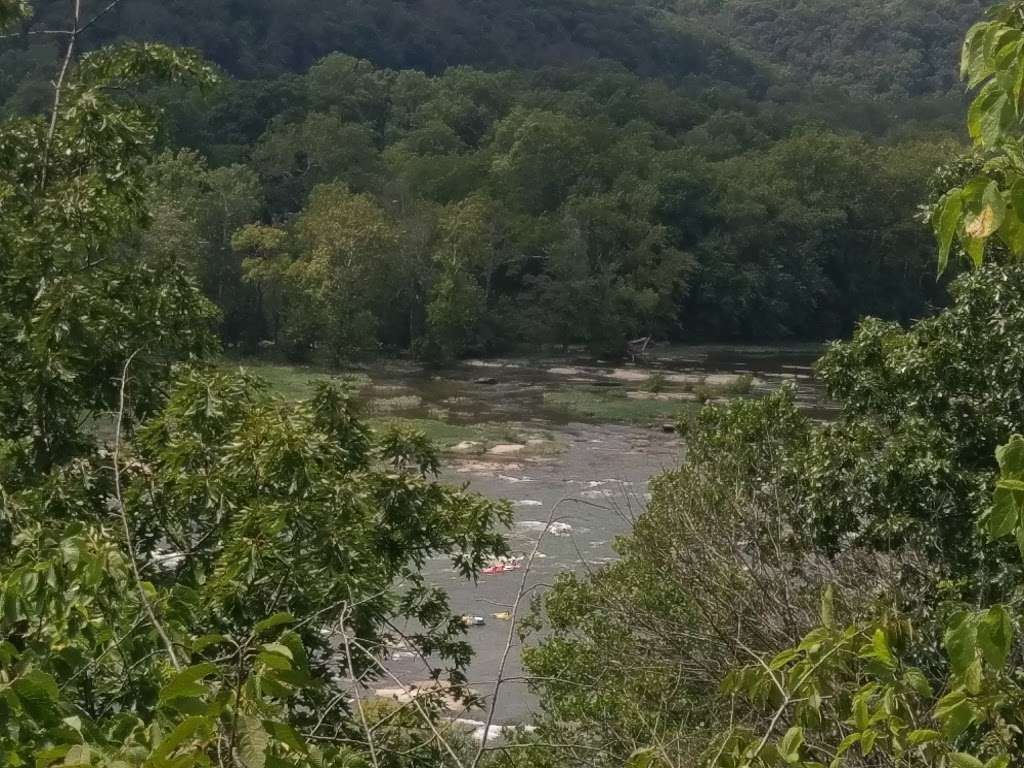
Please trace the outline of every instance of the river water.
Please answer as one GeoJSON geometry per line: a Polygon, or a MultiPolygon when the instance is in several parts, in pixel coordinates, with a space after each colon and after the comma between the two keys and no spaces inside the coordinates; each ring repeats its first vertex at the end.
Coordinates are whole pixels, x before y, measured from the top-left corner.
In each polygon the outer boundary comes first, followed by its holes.
{"type": "MultiPolygon", "coordinates": [[[[666,431],[666,418],[640,425],[601,423],[600,415],[586,420],[552,407],[544,393],[569,388],[632,387],[658,373],[669,382],[686,382],[690,376],[710,380],[742,374],[754,377],[749,397],[764,394],[786,383],[795,387],[800,406],[816,417],[827,417],[830,406],[812,375],[811,365],[821,350],[815,347],[778,348],[684,347],[668,349],[640,365],[619,367],[582,360],[513,360],[472,362],[445,375],[407,374],[391,379],[375,375],[374,382],[384,388],[414,394],[415,408],[461,422],[502,422],[543,435],[559,450],[535,452],[506,445],[508,452],[449,453],[443,477],[494,499],[510,500],[516,521],[507,536],[514,553],[528,555],[551,520],[526,579],[527,597],[520,604],[520,615],[528,610],[528,601],[564,572],[599,568],[614,559],[613,541],[627,532],[648,501],[648,479],[677,465],[683,448],[676,434],[666,431]]],[[[501,659],[512,638],[494,715],[497,724],[517,724],[527,721],[536,704],[524,680],[517,635],[506,615],[522,585],[524,570],[485,575],[475,585],[459,577],[445,558],[429,562],[426,573],[432,582],[447,589],[453,608],[464,615],[483,617],[484,624],[467,629],[476,654],[469,670],[469,685],[490,704],[501,659]]],[[[428,678],[424,664],[398,650],[390,663],[391,672],[408,685],[428,678]]],[[[456,713],[469,720],[484,720],[486,710],[456,713]]]]}

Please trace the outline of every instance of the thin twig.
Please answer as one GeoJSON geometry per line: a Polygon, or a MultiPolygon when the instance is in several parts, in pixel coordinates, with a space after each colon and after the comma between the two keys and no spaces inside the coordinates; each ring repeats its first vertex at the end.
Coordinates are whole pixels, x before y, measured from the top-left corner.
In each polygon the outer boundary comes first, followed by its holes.
{"type": "MultiPolygon", "coordinates": [[[[345,608],[339,621],[339,628],[345,649],[345,655],[349,676],[353,681],[353,690],[357,708],[362,726],[366,736],[371,762],[375,768],[379,768],[380,764],[377,755],[373,734],[368,723],[360,692],[361,682],[356,679],[346,623],[349,617],[349,609],[345,608]]],[[[349,592],[351,598],[351,588],[349,592]]]]}
{"type": "Polygon", "coordinates": [[[80,33],[81,0],[73,0],[73,27],[70,33],[63,60],[55,86],[51,118],[43,150],[40,183],[40,189],[45,189],[47,178],[49,155],[57,124],[63,86],[73,57],[78,37],[80,33]]]}
{"type": "Polygon", "coordinates": [[[172,665],[176,671],[180,671],[181,667],[170,638],[157,616],[146,594],[138,564],[136,551],[128,518],[128,513],[123,497],[120,466],[120,455],[123,424],[126,407],[126,390],[128,373],[131,363],[141,350],[137,350],[128,357],[123,369],[119,390],[119,404],[116,420],[112,461],[115,487],[115,496],[124,533],[133,575],[140,599],[149,619],[165,646],[172,665]]]}
{"type": "Polygon", "coordinates": [[[78,30],[79,36],[108,14],[118,5],[123,1],[121,0],[111,0],[105,8],[96,14],[85,24],[78,30]]]}
{"type": "Polygon", "coordinates": [[[484,754],[493,723],[503,679],[504,673],[514,642],[519,607],[527,588],[527,582],[534,562],[544,539],[553,524],[557,512],[565,499],[562,499],[552,507],[545,525],[538,538],[525,565],[520,585],[510,611],[509,628],[505,646],[500,658],[495,685],[483,731],[481,742],[470,768],[477,768],[484,754]]]}

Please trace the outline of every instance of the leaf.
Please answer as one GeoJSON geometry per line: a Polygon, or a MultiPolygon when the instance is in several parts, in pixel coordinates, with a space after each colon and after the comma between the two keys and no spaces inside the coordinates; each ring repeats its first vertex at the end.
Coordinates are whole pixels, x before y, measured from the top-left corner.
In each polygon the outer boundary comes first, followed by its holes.
{"type": "Polygon", "coordinates": [[[1021,218],[1024,213],[1024,207],[1015,206],[1008,210],[1002,226],[999,231],[999,237],[1015,257],[1019,258],[1024,255],[1024,222],[1021,218]]]}
{"type": "Polygon", "coordinates": [[[308,752],[308,747],[300,735],[288,724],[281,722],[264,720],[263,725],[268,734],[275,740],[285,745],[289,748],[297,752],[304,753],[308,752]]]}
{"type": "Polygon", "coordinates": [[[947,696],[943,701],[951,700],[947,703],[940,703],[935,712],[935,716],[943,725],[943,733],[949,738],[956,738],[966,730],[975,720],[975,711],[971,702],[964,699],[962,694],[947,696]]]}
{"type": "Polygon", "coordinates": [[[992,106],[1000,94],[995,83],[988,83],[971,103],[968,109],[967,122],[968,131],[973,141],[979,142],[982,140],[983,122],[992,106]]]}
{"type": "Polygon", "coordinates": [[[866,697],[862,693],[855,698],[853,713],[854,723],[859,730],[863,730],[868,726],[870,719],[866,697]]]}
{"type": "Polygon", "coordinates": [[[1005,445],[999,446],[996,450],[996,458],[1004,479],[1013,479],[1019,475],[1024,477],[1024,436],[1014,434],[1005,445]]]}
{"type": "Polygon", "coordinates": [[[945,195],[937,208],[933,218],[933,225],[939,244],[938,271],[941,275],[946,270],[953,241],[963,213],[963,194],[961,190],[953,190],[945,195]]]}
{"type": "Polygon", "coordinates": [[[266,760],[266,753],[270,740],[268,735],[261,721],[251,716],[244,715],[239,718],[238,729],[238,751],[242,764],[248,768],[265,768],[266,760]]]}
{"type": "Polygon", "coordinates": [[[261,652],[258,656],[259,661],[271,670],[286,671],[291,669],[291,664],[289,660],[280,655],[266,652],[261,652]]]}
{"type": "Polygon", "coordinates": [[[11,688],[20,701],[24,710],[32,719],[41,724],[57,716],[57,705],[59,698],[59,689],[53,677],[39,670],[33,670],[12,681],[11,688]]]}
{"type": "Polygon", "coordinates": [[[876,659],[887,667],[892,668],[896,666],[896,660],[889,647],[887,638],[883,629],[877,628],[874,633],[872,639],[872,648],[876,659]]]}
{"type": "Polygon", "coordinates": [[[970,238],[983,240],[991,236],[1001,227],[1006,215],[1006,205],[998,186],[995,182],[990,182],[983,193],[980,210],[976,213],[969,215],[965,223],[965,234],[970,238]]]}
{"type": "Polygon", "coordinates": [[[59,688],[54,678],[50,675],[39,670],[33,670],[15,679],[11,686],[20,698],[55,704],[59,699],[59,688]]]}
{"type": "Polygon", "coordinates": [[[1013,630],[1009,614],[1003,606],[997,605],[989,609],[978,625],[978,644],[986,661],[992,666],[998,669],[1005,664],[1011,650],[1013,639],[1013,630]]]}
{"type": "Polygon", "coordinates": [[[878,736],[878,732],[874,730],[869,730],[864,732],[860,743],[862,756],[866,756],[870,754],[873,749],[878,736]]]}
{"type": "Polygon", "coordinates": [[[189,739],[209,731],[209,723],[206,717],[198,716],[190,716],[173,729],[167,737],[159,741],[148,762],[163,763],[175,750],[189,739]]]}
{"type": "Polygon", "coordinates": [[[625,768],[650,768],[655,765],[655,748],[645,748],[634,751],[625,763],[625,768]]]}
{"type": "Polygon", "coordinates": [[[997,540],[1013,533],[1018,524],[1019,516],[1015,493],[1010,489],[997,486],[993,494],[993,508],[985,522],[986,529],[992,539],[997,540]]]}
{"type": "Polygon", "coordinates": [[[76,744],[69,749],[64,759],[63,765],[68,767],[73,766],[91,765],[92,755],[88,745],[80,744],[76,744]]]}
{"type": "Polygon", "coordinates": [[[1007,95],[1001,93],[983,112],[980,123],[980,138],[982,145],[988,148],[995,148],[1004,140],[1013,121],[1014,113],[1012,103],[1007,95]]]}
{"type": "Polygon", "coordinates": [[[253,634],[258,635],[262,634],[273,628],[295,622],[295,617],[289,613],[279,612],[257,623],[253,629],[253,634]]]}
{"type": "Polygon", "coordinates": [[[973,616],[965,613],[961,616],[960,620],[945,632],[944,644],[954,670],[959,673],[963,673],[974,660],[977,646],[977,627],[973,616]]]}
{"type": "Polygon", "coordinates": [[[290,661],[293,660],[294,656],[291,648],[281,643],[267,643],[262,646],[263,650],[269,653],[276,654],[284,657],[290,661]]]}
{"type": "Polygon", "coordinates": [[[931,684],[921,670],[915,667],[910,667],[906,669],[903,678],[905,683],[909,686],[919,695],[923,697],[930,698],[934,695],[931,684]]]}
{"type": "Polygon", "coordinates": [[[167,702],[181,698],[194,698],[203,696],[209,693],[209,688],[198,681],[216,672],[218,668],[214,663],[206,662],[188,668],[175,675],[161,690],[159,696],[160,703],[167,702]]]}
{"type": "Polygon", "coordinates": [[[983,44],[985,33],[989,29],[991,22],[978,22],[971,27],[966,34],[961,54],[961,68],[960,75],[962,79],[966,79],[968,75],[979,68],[983,60],[984,48],[983,44]]]}
{"type": "Polygon", "coordinates": [[[230,638],[222,634],[209,634],[195,638],[192,642],[192,652],[199,653],[212,646],[230,642],[230,638]]]}
{"type": "Polygon", "coordinates": [[[801,655],[799,650],[791,648],[782,651],[774,657],[768,665],[771,670],[778,670],[790,663],[794,659],[801,655]]]}
{"type": "Polygon", "coordinates": [[[927,729],[919,729],[910,732],[907,737],[907,743],[911,746],[917,746],[937,740],[942,737],[938,731],[927,729]]]}
{"type": "Polygon", "coordinates": [[[1010,757],[1004,754],[995,756],[990,759],[984,764],[984,768],[1008,768],[1010,761],[1010,757]]]}
{"type": "MultiPolygon", "coordinates": [[[[820,613],[821,621],[824,626],[831,628],[834,622],[834,592],[833,587],[830,583],[825,589],[822,595],[820,613]]],[[[953,232],[955,232],[955,223],[953,232]]],[[[960,216],[958,211],[957,217],[960,216]]],[[[948,258],[948,247],[947,250],[946,248],[948,258]]]]}
{"type": "Polygon", "coordinates": [[[862,734],[858,732],[854,732],[845,737],[838,746],[836,752],[837,757],[841,756],[853,746],[861,740],[862,734]]]}
{"type": "Polygon", "coordinates": [[[977,758],[969,754],[957,752],[949,753],[949,760],[951,765],[957,768],[984,768],[984,764],[977,758]]]}
{"type": "Polygon", "coordinates": [[[976,267],[980,267],[984,261],[985,239],[967,238],[963,243],[964,250],[972,264],[976,267]]]}
{"type": "Polygon", "coordinates": [[[964,686],[971,695],[977,695],[981,693],[983,682],[983,671],[982,660],[979,658],[972,662],[964,673],[963,678],[964,686]]]}
{"type": "Polygon", "coordinates": [[[804,733],[802,728],[798,726],[792,726],[786,733],[781,741],[779,749],[784,759],[789,763],[796,763],[799,759],[799,751],[804,741],[804,733]]]}

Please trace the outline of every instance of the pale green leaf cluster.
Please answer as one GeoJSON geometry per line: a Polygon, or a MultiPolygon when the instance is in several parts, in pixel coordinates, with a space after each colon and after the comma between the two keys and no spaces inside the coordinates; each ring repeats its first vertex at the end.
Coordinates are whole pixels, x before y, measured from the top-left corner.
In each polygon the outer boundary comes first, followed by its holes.
{"type": "Polygon", "coordinates": [[[936,207],[932,219],[939,245],[939,273],[946,270],[955,242],[975,267],[981,265],[993,238],[1016,260],[1024,256],[1024,147],[1021,134],[1024,120],[1024,5],[1015,0],[992,9],[989,20],[977,24],[969,31],[963,47],[961,73],[970,88],[977,91],[968,113],[968,129],[975,148],[986,159],[981,173],[964,184],[947,192],[936,207]]]}

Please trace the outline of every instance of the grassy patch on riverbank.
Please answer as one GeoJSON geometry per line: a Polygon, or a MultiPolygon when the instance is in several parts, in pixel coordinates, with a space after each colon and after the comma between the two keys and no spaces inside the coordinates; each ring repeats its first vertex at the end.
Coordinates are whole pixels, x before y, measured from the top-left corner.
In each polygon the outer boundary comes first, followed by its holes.
{"type": "Polygon", "coordinates": [[[675,400],[635,399],[628,397],[624,389],[575,388],[559,390],[544,393],[544,403],[548,408],[560,411],[570,417],[586,421],[611,422],[640,425],[661,422],[671,421],[681,414],[695,408],[694,404],[675,400]]]}
{"type": "Polygon", "coordinates": [[[273,392],[291,400],[300,400],[307,399],[313,395],[318,383],[328,383],[347,384],[357,390],[371,383],[370,377],[363,372],[329,372],[312,367],[265,363],[260,361],[245,360],[239,361],[225,359],[219,365],[226,370],[236,370],[240,368],[265,380],[273,392]]]}
{"type": "Polygon", "coordinates": [[[317,383],[330,382],[349,385],[358,392],[365,421],[373,429],[379,431],[395,428],[420,431],[443,452],[455,452],[461,455],[485,454],[496,445],[523,445],[522,449],[509,455],[534,456],[555,454],[562,448],[551,433],[521,427],[515,423],[450,421],[444,408],[432,406],[421,397],[400,385],[374,386],[370,376],[362,371],[330,373],[321,369],[253,361],[236,362],[225,360],[222,365],[225,369],[243,368],[265,380],[273,392],[293,401],[307,399],[314,395],[317,383]]]}

